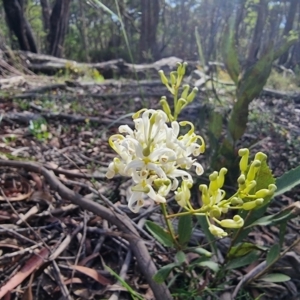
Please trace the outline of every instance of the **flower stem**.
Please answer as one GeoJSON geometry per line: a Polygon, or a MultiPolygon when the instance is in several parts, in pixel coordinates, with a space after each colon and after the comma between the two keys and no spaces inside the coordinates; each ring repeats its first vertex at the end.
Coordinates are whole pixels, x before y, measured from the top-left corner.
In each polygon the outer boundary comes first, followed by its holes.
{"type": "Polygon", "coordinates": [[[174,229],[168,215],[166,207],[166,203],[160,203],[161,209],[167,226],[168,230],[177,249],[180,250],[181,248],[181,247],[177,240],[175,236],[174,229]]]}

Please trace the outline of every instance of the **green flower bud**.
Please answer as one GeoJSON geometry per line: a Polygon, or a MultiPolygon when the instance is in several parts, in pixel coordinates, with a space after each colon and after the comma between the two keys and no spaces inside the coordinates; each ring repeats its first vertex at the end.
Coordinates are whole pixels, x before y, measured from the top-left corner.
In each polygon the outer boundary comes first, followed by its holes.
{"type": "Polygon", "coordinates": [[[237,182],[238,182],[239,188],[240,190],[244,190],[246,187],[246,179],[244,174],[241,174],[238,179],[237,182]]]}
{"type": "Polygon", "coordinates": [[[183,91],[181,95],[181,99],[182,98],[186,99],[187,98],[190,87],[187,83],[186,85],[183,85],[183,91]]]}
{"type": "Polygon", "coordinates": [[[243,204],[243,200],[242,199],[237,197],[233,197],[231,200],[231,205],[234,206],[242,205],[243,204]]]}
{"type": "Polygon", "coordinates": [[[185,74],[187,63],[185,62],[182,63],[178,62],[177,64],[178,68],[177,66],[177,72],[179,77],[183,77],[185,74]]]}
{"type": "Polygon", "coordinates": [[[209,186],[209,190],[211,193],[212,194],[218,190],[219,189],[218,186],[217,180],[218,176],[218,172],[214,171],[209,177],[210,182],[209,186]]]}
{"type": "Polygon", "coordinates": [[[232,218],[234,219],[225,219],[220,221],[220,225],[223,227],[228,228],[241,228],[244,224],[244,220],[238,215],[236,215],[232,218]]]}
{"type": "Polygon", "coordinates": [[[257,154],[256,152],[255,159],[256,160],[258,160],[262,162],[266,160],[267,159],[267,155],[262,152],[258,152],[257,154]]]}
{"type": "Polygon", "coordinates": [[[244,194],[249,194],[251,191],[256,185],[257,184],[255,180],[250,181],[252,182],[247,182],[246,187],[243,191],[244,194]]]}
{"type": "Polygon", "coordinates": [[[240,155],[241,157],[241,159],[239,165],[241,172],[244,173],[246,172],[248,167],[249,153],[249,149],[245,148],[238,150],[239,157],[240,155]]]}
{"type": "Polygon", "coordinates": [[[273,195],[277,189],[277,186],[274,184],[270,184],[268,187],[269,190],[271,195],[273,195]]]}
{"type": "Polygon", "coordinates": [[[167,101],[166,97],[164,96],[162,97],[161,98],[160,103],[163,109],[163,110],[167,115],[169,119],[170,119],[170,118],[172,115],[171,110],[167,101]]]}
{"type": "Polygon", "coordinates": [[[247,180],[248,182],[254,180],[259,169],[261,165],[261,162],[258,160],[254,160],[251,164],[249,170],[247,174],[247,180]]]}
{"type": "Polygon", "coordinates": [[[191,103],[194,99],[198,91],[198,88],[196,87],[195,86],[189,95],[188,95],[186,99],[188,103],[191,103]]]}
{"type": "Polygon", "coordinates": [[[201,191],[202,195],[202,201],[204,205],[210,205],[210,197],[208,191],[208,187],[204,184],[203,184],[199,186],[199,190],[201,191]]]}
{"type": "Polygon", "coordinates": [[[211,224],[209,227],[209,231],[210,231],[212,235],[222,238],[222,237],[226,237],[228,234],[222,229],[216,226],[211,224]]]}
{"type": "Polygon", "coordinates": [[[269,195],[270,195],[270,190],[268,189],[262,189],[260,190],[255,193],[255,197],[260,198],[264,198],[269,195]]]}
{"type": "Polygon", "coordinates": [[[222,168],[219,173],[219,175],[217,179],[218,188],[219,188],[223,187],[225,179],[225,174],[227,173],[227,169],[226,168],[222,168]]]}
{"type": "Polygon", "coordinates": [[[257,200],[247,202],[242,205],[242,209],[247,210],[251,210],[261,205],[262,203],[263,205],[264,199],[260,198],[259,199],[255,199],[257,200]]]}
{"type": "Polygon", "coordinates": [[[168,85],[169,83],[169,82],[166,76],[165,75],[163,70],[161,70],[157,73],[159,73],[160,77],[161,80],[164,85],[168,85]]]}
{"type": "Polygon", "coordinates": [[[221,217],[222,211],[218,206],[214,205],[214,207],[213,205],[210,211],[210,215],[212,218],[216,218],[217,219],[221,217]]]}
{"type": "Polygon", "coordinates": [[[177,72],[174,71],[170,73],[170,81],[172,85],[175,85],[177,80],[176,76],[177,78],[177,72]]]}

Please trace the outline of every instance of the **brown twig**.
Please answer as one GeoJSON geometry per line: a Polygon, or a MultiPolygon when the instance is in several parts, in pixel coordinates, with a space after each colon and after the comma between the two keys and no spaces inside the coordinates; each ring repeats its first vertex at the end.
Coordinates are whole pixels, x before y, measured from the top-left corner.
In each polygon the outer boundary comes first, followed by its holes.
{"type": "Polygon", "coordinates": [[[117,226],[120,231],[126,233],[126,238],[130,244],[130,248],[135,256],[140,269],[151,288],[154,294],[156,299],[173,299],[168,289],[165,284],[158,284],[152,278],[157,271],[156,267],[149,254],[144,242],[140,237],[138,233],[126,216],[122,215],[122,216],[97,203],[84,198],[80,195],[69,189],[57,179],[53,172],[49,171],[40,164],[31,162],[10,161],[4,160],[0,160],[0,166],[5,167],[23,168],[29,171],[42,174],[53,190],[57,191],[61,197],[66,199],[86,210],[90,211],[117,226]]]}

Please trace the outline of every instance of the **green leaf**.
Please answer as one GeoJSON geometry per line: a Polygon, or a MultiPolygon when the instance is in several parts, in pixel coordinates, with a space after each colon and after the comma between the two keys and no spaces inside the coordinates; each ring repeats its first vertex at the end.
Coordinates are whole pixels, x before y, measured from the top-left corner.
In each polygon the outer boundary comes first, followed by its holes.
{"type": "Polygon", "coordinates": [[[266,250],[263,248],[261,248],[256,245],[252,243],[245,242],[231,248],[228,254],[228,256],[230,259],[244,256],[254,250],[266,250]]]}
{"type": "Polygon", "coordinates": [[[276,283],[289,281],[291,278],[288,276],[284,274],[278,273],[270,273],[272,274],[267,274],[261,277],[260,279],[267,282],[271,282],[276,283]]]}
{"type": "Polygon", "coordinates": [[[167,278],[172,270],[173,269],[176,267],[180,266],[180,264],[176,263],[173,263],[169,264],[160,268],[157,273],[153,276],[154,281],[156,281],[158,283],[163,283],[167,278]]]}
{"type": "Polygon", "coordinates": [[[191,236],[193,227],[192,220],[192,216],[190,215],[185,215],[180,217],[179,216],[178,231],[178,238],[180,245],[184,246],[186,244],[190,241],[191,236]]]}
{"type": "Polygon", "coordinates": [[[290,35],[284,38],[284,39],[283,43],[275,53],[274,56],[274,60],[275,60],[284,54],[293,44],[297,42],[299,37],[298,36],[297,34],[292,34],[290,35]]]}
{"type": "Polygon", "coordinates": [[[200,262],[197,264],[202,267],[206,267],[210,269],[215,272],[218,272],[219,268],[219,265],[215,262],[208,260],[200,262]]]}
{"type": "Polygon", "coordinates": [[[145,225],[148,230],[154,237],[158,242],[167,247],[172,247],[173,245],[173,241],[171,235],[167,232],[159,225],[151,221],[147,220],[145,223],[145,225]]]}
{"type": "Polygon", "coordinates": [[[222,46],[222,55],[224,63],[229,74],[231,78],[235,83],[236,84],[238,84],[238,79],[240,72],[240,65],[238,59],[238,55],[235,43],[235,39],[234,24],[233,20],[231,20],[230,25],[227,26],[225,33],[223,37],[222,46]]]}
{"type": "Polygon", "coordinates": [[[272,65],[274,58],[274,54],[273,45],[269,45],[265,55],[264,55],[254,64],[246,69],[242,74],[239,79],[236,93],[237,101],[233,107],[233,108],[228,125],[228,128],[232,138],[236,141],[243,135],[245,131],[247,126],[249,109],[249,104],[259,95],[263,88],[266,83],[271,71],[272,65]]]}
{"type": "Polygon", "coordinates": [[[186,256],[184,252],[182,251],[178,251],[175,256],[176,262],[177,260],[179,264],[183,264],[185,262],[186,258],[186,256]]]}
{"type": "Polygon", "coordinates": [[[275,262],[278,258],[280,254],[280,248],[279,244],[277,244],[273,245],[270,249],[270,250],[267,255],[266,262],[267,262],[267,266],[268,266],[275,262]]]}
{"type": "Polygon", "coordinates": [[[231,269],[236,269],[242,267],[246,265],[249,265],[254,262],[259,258],[259,255],[257,251],[253,251],[242,257],[235,258],[229,261],[226,266],[226,269],[230,270],[231,269]]]}
{"type": "Polygon", "coordinates": [[[205,216],[197,216],[197,220],[199,224],[201,229],[205,235],[206,238],[210,246],[213,253],[217,255],[218,249],[216,245],[216,239],[211,233],[208,228],[208,226],[207,221],[205,216]]]}
{"type": "Polygon", "coordinates": [[[290,170],[282,175],[281,177],[277,178],[276,183],[277,189],[274,196],[278,196],[288,191],[289,191],[297,185],[299,185],[300,183],[300,164],[299,166],[295,168],[290,170]]]}
{"type": "Polygon", "coordinates": [[[212,253],[203,248],[199,247],[192,249],[189,250],[192,252],[202,255],[206,257],[211,257],[212,255],[212,253]]]}

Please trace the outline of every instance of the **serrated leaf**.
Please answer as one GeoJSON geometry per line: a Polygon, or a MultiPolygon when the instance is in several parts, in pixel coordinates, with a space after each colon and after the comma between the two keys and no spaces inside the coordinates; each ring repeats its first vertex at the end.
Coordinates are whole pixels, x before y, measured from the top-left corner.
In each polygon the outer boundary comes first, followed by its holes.
{"type": "Polygon", "coordinates": [[[171,235],[167,232],[159,225],[151,221],[147,220],[145,223],[145,225],[148,230],[158,242],[167,247],[172,247],[173,245],[173,241],[171,235]]]}
{"type": "Polygon", "coordinates": [[[208,260],[200,262],[197,264],[202,267],[206,267],[210,269],[215,272],[218,272],[219,268],[219,265],[215,262],[208,260]]]}
{"type": "Polygon", "coordinates": [[[172,270],[173,269],[176,267],[177,267],[181,264],[176,263],[173,263],[169,264],[160,268],[157,273],[153,276],[154,281],[156,281],[158,283],[163,283],[167,278],[172,270]]]}
{"type": "Polygon", "coordinates": [[[278,258],[280,254],[280,248],[279,244],[276,244],[272,246],[269,251],[267,255],[266,260],[267,266],[268,266],[275,262],[278,258]]]}
{"type": "Polygon", "coordinates": [[[280,273],[272,273],[270,274],[264,275],[264,276],[260,278],[262,280],[267,282],[271,282],[276,283],[289,281],[291,278],[288,276],[284,274],[280,273]]]}
{"type": "Polygon", "coordinates": [[[276,179],[276,183],[277,189],[274,196],[278,196],[288,191],[289,191],[296,186],[300,184],[300,166],[290,170],[282,175],[282,176],[276,179]]]}
{"type": "Polygon", "coordinates": [[[258,259],[259,255],[257,251],[253,251],[244,256],[243,257],[235,258],[229,261],[226,266],[226,269],[230,270],[231,269],[236,269],[244,266],[249,265],[254,262],[258,259]]]}
{"type": "Polygon", "coordinates": [[[179,217],[178,230],[178,240],[180,244],[181,245],[183,246],[189,242],[192,234],[193,225],[192,222],[192,216],[190,215],[187,215],[179,217]]]}
{"type": "Polygon", "coordinates": [[[186,258],[186,256],[184,252],[182,251],[178,251],[175,256],[176,261],[181,264],[185,262],[186,258]]]}

